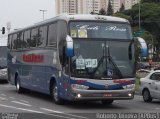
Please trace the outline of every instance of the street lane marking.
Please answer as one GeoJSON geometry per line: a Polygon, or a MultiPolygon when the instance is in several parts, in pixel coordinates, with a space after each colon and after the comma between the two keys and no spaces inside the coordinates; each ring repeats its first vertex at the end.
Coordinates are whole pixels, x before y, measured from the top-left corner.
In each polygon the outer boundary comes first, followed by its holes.
{"type": "Polygon", "coordinates": [[[0,104],[1,107],[5,107],[13,109],[21,110],[30,112],[35,113],[44,113],[42,112],[33,110],[21,108],[19,108],[11,106],[0,104]]]}
{"type": "Polygon", "coordinates": [[[66,117],[59,115],[51,114],[47,114],[43,112],[29,109],[19,108],[11,106],[0,104],[1,107],[4,107],[13,109],[26,111],[34,113],[39,113],[44,114],[49,116],[62,117],[60,118],[71,119],[75,119],[77,118],[66,117]]]}
{"type": "Polygon", "coordinates": [[[32,105],[20,102],[16,101],[10,101],[17,104],[21,104],[22,105],[31,107],[32,105]]]}
{"type": "Polygon", "coordinates": [[[2,96],[7,96],[4,94],[0,94],[2,96]]]}
{"type": "Polygon", "coordinates": [[[28,101],[24,100],[19,100],[25,103],[30,103],[28,101]]]}
{"type": "Polygon", "coordinates": [[[117,101],[113,101],[118,104],[120,102],[117,101]]]}
{"type": "Polygon", "coordinates": [[[41,107],[40,109],[51,112],[56,113],[63,114],[69,116],[76,117],[76,118],[89,119],[86,117],[80,116],[71,114],[67,114],[63,112],[53,110],[45,108],[43,108],[41,107]]]}
{"type": "Polygon", "coordinates": [[[3,98],[5,97],[0,97],[0,100],[2,101],[9,100],[5,98],[3,98]]]}
{"type": "Polygon", "coordinates": [[[16,99],[17,98],[11,97],[8,98],[12,99],[16,99]]]}

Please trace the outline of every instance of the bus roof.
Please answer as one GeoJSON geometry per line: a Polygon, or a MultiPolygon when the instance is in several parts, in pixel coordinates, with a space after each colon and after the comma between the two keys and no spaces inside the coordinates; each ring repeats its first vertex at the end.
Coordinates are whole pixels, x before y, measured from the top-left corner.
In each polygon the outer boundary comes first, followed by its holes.
{"type": "Polygon", "coordinates": [[[0,46],[7,46],[7,35],[2,35],[4,36],[0,36],[0,46]]]}
{"type": "Polygon", "coordinates": [[[60,20],[64,20],[68,22],[68,21],[73,20],[96,20],[107,21],[120,22],[125,23],[129,23],[129,21],[125,19],[117,17],[109,16],[99,15],[83,14],[62,14],[57,16],[53,18],[52,18],[36,23],[35,24],[25,28],[16,30],[11,32],[11,33],[15,33],[19,31],[27,29],[41,25],[53,22],[54,21],[60,20]]]}

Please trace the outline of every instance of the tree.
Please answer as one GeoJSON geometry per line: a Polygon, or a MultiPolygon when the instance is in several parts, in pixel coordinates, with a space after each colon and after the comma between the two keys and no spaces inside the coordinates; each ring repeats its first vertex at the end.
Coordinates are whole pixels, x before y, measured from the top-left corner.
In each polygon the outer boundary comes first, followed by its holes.
{"type": "Polygon", "coordinates": [[[150,3],[155,2],[159,3],[158,2],[160,3],[160,0],[142,0],[142,3],[146,2],[150,3]]]}
{"type": "MultiPolygon", "coordinates": [[[[154,58],[158,57],[157,59],[159,58],[158,54],[160,54],[160,21],[160,0],[142,0],[140,8],[141,8],[141,12],[140,16],[141,20],[140,21],[141,25],[140,28],[144,30],[144,35],[143,33],[140,37],[144,38],[148,45],[149,44],[153,44],[156,48],[157,52],[153,52],[157,55],[154,55],[154,58]]],[[[140,30],[139,27],[139,4],[132,6],[132,9],[126,10],[122,12],[119,12],[114,15],[119,16],[121,16],[120,17],[128,19],[130,22],[131,23],[133,32],[136,32],[140,30]],[[129,17],[130,15],[130,19],[129,17]]]]}
{"type": "Polygon", "coordinates": [[[99,15],[106,15],[106,12],[102,7],[99,12],[99,15]]]}
{"type": "Polygon", "coordinates": [[[122,12],[118,12],[114,14],[114,16],[119,17],[126,19],[130,21],[132,21],[132,17],[128,15],[122,13],[122,12]]]}
{"type": "Polygon", "coordinates": [[[119,11],[122,12],[125,10],[125,7],[123,3],[122,3],[121,7],[119,11]]]}
{"type": "Polygon", "coordinates": [[[113,8],[112,10],[111,0],[109,0],[108,4],[107,15],[113,15],[113,8]]]}
{"type": "Polygon", "coordinates": [[[94,11],[92,11],[89,13],[93,15],[94,13],[94,11]]]}

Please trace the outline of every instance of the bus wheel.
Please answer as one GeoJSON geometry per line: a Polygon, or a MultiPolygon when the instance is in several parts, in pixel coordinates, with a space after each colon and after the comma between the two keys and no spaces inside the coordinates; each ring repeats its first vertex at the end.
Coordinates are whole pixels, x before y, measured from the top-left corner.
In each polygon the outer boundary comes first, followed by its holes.
{"type": "Polygon", "coordinates": [[[152,98],[149,91],[146,89],[144,90],[142,96],[143,94],[143,100],[146,102],[151,102],[152,100],[152,98]]]}
{"type": "Polygon", "coordinates": [[[114,100],[103,100],[101,101],[103,105],[108,105],[112,104],[114,100]]]}
{"type": "Polygon", "coordinates": [[[16,82],[15,86],[16,84],[16,89],[18,93],[23,93],[24,89],[20,86],[20,81],[17,77],[16,82]]]}
{"type": "Polygon", "coordinates": [[[52,90],[51,95],[52,97],[55,103],[56,104],[60,104],[58,105],[64,104],[64,100],[59,97],[58,94],[58,89],[56,83],[54,83],[52,87],[52,88],[51,92],[52,90]]]}

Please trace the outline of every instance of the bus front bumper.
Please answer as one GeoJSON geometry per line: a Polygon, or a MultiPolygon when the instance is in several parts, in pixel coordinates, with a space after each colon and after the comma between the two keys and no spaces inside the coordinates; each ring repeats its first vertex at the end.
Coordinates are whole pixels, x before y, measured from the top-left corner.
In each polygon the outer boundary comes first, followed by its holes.
{"type": "Polygon", "coordinates": [[[117,90],[83,90],[76,89],[72,90],[72,96],[71,94],[72,100],[78,101],[79,100],[103,100],[107,99],[118,100],[132,99],[134,98],[134,94],[135,90],[133,89],[117,90]]]}

